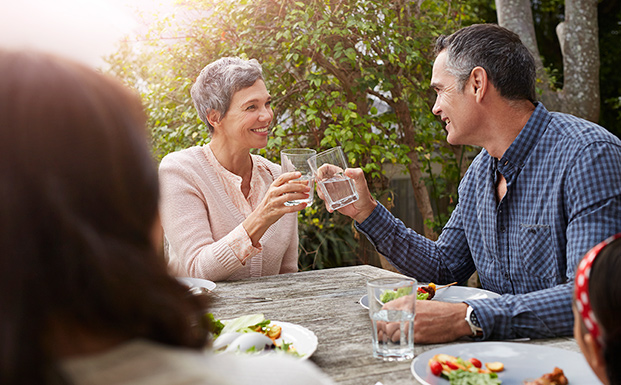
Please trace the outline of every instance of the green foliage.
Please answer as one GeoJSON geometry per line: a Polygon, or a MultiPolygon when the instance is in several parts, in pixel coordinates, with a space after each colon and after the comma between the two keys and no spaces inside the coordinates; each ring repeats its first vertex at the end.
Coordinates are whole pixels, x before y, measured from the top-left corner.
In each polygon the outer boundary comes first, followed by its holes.
{"type": "MultiPolygon", "coordinates": [[[[124,47],[111,58],[112,72],[141,92],[148,112],[155,156],[159,159],[169,152],[209,141],[207,130],[198,118],[189,96],[189,88],[203,66],[221,56],[238,56],[256,58],[262,63],[268,89],[272,95],[275,118],[267,148],[257,152],[278,162],[278,148],[311,147],[319,151],[338,145],[342,146],[352,167],[362,167],[374,194],[379,198],[389,187],[384,165],[395,164],[423,170],[413,178],[427,184],[431,201],[449,200],[449,213],[456,200],[456,187],[460,177],[460,159],[455,158],[456,149],[446,144],[443,127],[431,112],[435,94],[428,88],[434,56],[433,45],[438,35],[451,33],[465,23],[477,22],[470,7],[457,0],[392,1],[384,0],[366,0],[250,1],[197,0],[185,3],[189,11],[182,27],[175,32],[173,20],[162,20],[146,38],[140,49],[124,47]]],[[[303,266],[317,268],[355,263],[356,235],[349,220],[338,214],[329,214],[319,207],[300,214],[301,258],[303,266]]],[[[438,230],[448,217],[448,212],[438,212],[434,218],[424,218],[438,230]]]]}
{"type": "Polygon", "coordinates": [[[127,42],[118,52],[107,59],[111,66],[109,71],[140,92],[143,102],[148,114],[148,125],[150,129],[154,154],[158,160],[170,152],[208,142],[208,132],[200,120],[189,95],[189,90],[195,77],[189,77],[184,68],[176,64],[182,54],[180,47],[172,46],[148,46],[148,50],[133,51],[127,42]]]}
{"type": "Polygon", "coordinates": [[[300,236],[299,255],[300,270],[319,269],[355,265],[360,263],[356,252],[358,240],[357,240],[351,219],[341,215],[329,214],[321,200],[299,213],[299,232],[300,236]]]}

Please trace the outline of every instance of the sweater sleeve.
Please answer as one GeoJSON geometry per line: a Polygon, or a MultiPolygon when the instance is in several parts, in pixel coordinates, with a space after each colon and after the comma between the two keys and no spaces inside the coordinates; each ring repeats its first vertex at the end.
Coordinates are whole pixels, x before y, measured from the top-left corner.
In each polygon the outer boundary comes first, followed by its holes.
{"type": "Polygon", "coordinates": [[[298,236],[297,213],[294,213],[296,216],[295,226],[292,233],[291,238],[292,239],[284,255],[279,274],[289,273],[293,273],[298,271],[298,264],[299,250],[298,246],[299,242],[298,236]]]}
{"type": "Polygon", "coordinates": [[[211,223],[208,204],[195,179],[196,176],[173,158],[165,157],[160,165],[159,171],[161,195],[161,202],[160,207],[163,227],[170,247],[170,256],[169,265],[173,273],[180,276],[188,276],[218,281],[225,280],[245,265],[241,262],[259,253],[260,249],[244,247],[251,241],[241,223],[226,236],[214,242],[212,226],[223,225],[219,223],[211,223]],[[249,255],[242,255],[241,259],[235,254],[236,250],[249,255]]]}

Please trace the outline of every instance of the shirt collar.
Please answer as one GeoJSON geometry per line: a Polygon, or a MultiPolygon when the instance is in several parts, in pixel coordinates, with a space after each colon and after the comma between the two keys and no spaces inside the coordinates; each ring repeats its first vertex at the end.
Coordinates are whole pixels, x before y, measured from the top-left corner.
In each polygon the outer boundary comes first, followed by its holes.
{"type": "Polygon", "coordinates": [[[215,170],[221,179],[224,179],[230,183],[239,187],[241,186],[242,178],[226,169],[217,159],[210,146],[210,143],[203,146],[203,149],[208,161],[215,170]]]}
{"type": "Polygon", "coordinates": [[[523,128],[504,154],[496,163],[495,159],[492,164],[496,166],[499,172],[509,181],[523,168],[533,149],[539,141],[552,117],[542,103],[537,102],[535,110],[523,128]]]}

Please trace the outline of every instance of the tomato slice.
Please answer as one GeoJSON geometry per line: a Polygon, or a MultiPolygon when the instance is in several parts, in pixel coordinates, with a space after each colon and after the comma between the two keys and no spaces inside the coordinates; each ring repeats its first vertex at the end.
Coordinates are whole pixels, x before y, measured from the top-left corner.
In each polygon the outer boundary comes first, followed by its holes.
{"type": "Polygon", "coordinates": [[[442,372],[443,368],[441,364],[439,362],[435,361],[430,361],[429,364],[430,369],[433,375],[434,374],[436,376],[440,376],[442,372]]]}
{"type": "Polygon", "coordinates": [[[481,361],[475,358],[470,358],[469,361],[473,366],[477,368],[481,368],[482,366],[482,365],[481,361]]]}

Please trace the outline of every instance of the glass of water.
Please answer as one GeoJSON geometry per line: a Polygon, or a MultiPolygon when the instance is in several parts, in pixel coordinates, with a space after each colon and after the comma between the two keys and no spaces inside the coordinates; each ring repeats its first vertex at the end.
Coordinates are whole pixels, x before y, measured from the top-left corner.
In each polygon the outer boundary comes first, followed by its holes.
{"type": "Polygon", "coordinates": [[[375,279],[367,281],[367,292],[369,304],[369,313],[372,323],[372,336],[373,356],[388,361],[399,361],[412,359],[414,355],[414,335],[415,297],[402,308],[389,310],[383,306],[394,299],[411,294],[416,294],[417,284],[416,279],[405,277],[388,277],[375,279]]]}
{"type": "Polygon", "coordinates": [[[344,175],[344,172],[347,167],[347,162],[341,147],[337,146],[313,156],[308,159],[308,163],[313,171],[314,176],[318,186],[323,194],[324,198],[330,209],[335,210],[348,205],[358,200],[359,197],[352,179],[344,175]]]}
{"type": "Polygon", "coordinates": [[[302,203],[307,203],[307,207],[313,203],[314,193],[314,181],[313,172],[307,160],[317,152],[313,149],[305,148],[294,148],[281,151],[281,167],[283,173],[287,172],[298,171],[302,174],[301,178],[291,181],[291,183],[297,182],[309,184],[310,189],[308,198],[304,199],[285,202],[285,205],[292,206],[302,203]]]}

